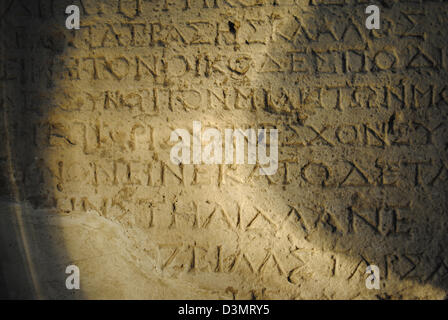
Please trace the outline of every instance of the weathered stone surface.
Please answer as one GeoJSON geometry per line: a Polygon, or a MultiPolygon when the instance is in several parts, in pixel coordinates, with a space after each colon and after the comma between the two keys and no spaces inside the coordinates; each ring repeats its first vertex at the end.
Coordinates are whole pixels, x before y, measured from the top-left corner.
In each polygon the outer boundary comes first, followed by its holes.
{"type": "Polygon", "coordinates": [[[0,158],[2,170],[1,234],[3,256],[1,283],[10,297],[76,298],[301,299],[445,298],[448,284],[447,221],[447,160],[448,54],[446,33],[448,4],[442,1],[381,1],[381,30],[366,30],[364,7],[377,1],[325,0],[256,0],[40,1],[2,1],[0,13],[0,96],[2,144],[0,158]],[[170,160],[170,132],[177,128],[192,129],[192,121],[201,121],[204,127],[227,128],[277,128],[279,132],[279,166],[276,175],[260,176],[257,165],[173,165],[170,160]],[[81,270],[81,291],[70,291],[65,288],[65,268],[74,263],[81,270]],[[81,30],[65,29],[65,6],[76,3],[81,9],[81,30]],[[381,269],[381,290],[368,290],[365,286],[365,266],[374,264],[381,269]]]}

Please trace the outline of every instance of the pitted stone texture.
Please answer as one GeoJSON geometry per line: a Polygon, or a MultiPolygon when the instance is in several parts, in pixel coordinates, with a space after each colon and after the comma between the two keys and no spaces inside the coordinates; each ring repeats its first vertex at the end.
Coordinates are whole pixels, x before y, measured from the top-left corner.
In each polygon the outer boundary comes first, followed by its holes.
{"type": "MultiPolygon", "coordinates": [[[[16,248],[23,246],[36,294],[50,298],[314,299],[441,298],[446,297],[448,264],[446,227],[447,155],[447,51],[446,34],[448,4],[441,1],[381,1],[381,30],[366,30],[364,8],[375,1],[244,0],[100,1],[41,1],[14,1],[2,7],[0,76],[3,129],[7,142],[1,152],[9,199],[4,206],[2,219],[24,231],[16,248]],[[279,169],[274,176],[260,176],[257,165],[173,165],[170,160],[170,131],[179,128],[192,129],[192,121],[201,121],[203,128],[277,128],[279,132],[279,169]],[[81,290],[75,293],[65,289],[65,266],[75,264],[81,269],[81,290]],[[76,3],[81,9],[81,30],[65,30],[65,6],[76,3]],[[376,264],[381,270],[381,290],[367,290],[365,268],[376,264]]],[[[4,236],[14,238],[15,230],[9,227],[4,236]]],[[[20,258],[3,267],[12,271],[20,258]]]]}

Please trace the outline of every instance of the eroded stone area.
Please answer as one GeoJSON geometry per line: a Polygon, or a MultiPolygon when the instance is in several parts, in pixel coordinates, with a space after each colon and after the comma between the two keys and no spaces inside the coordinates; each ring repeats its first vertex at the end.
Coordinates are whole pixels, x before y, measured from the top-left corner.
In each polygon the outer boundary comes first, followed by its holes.
{"type": "MultiPolygon", "coordinates": [[[[446,35],[448,4],[441,1],[262,0],[50,1],[43,0],[2,3],[0,72],[3,145],[0,158],[4,175],[2,210],[4,244],[20,238],[9,254],[20,251],[27,264],[36,296],[54,298],[314,299],[439,298],[446,297],[448,265],[446,228],[448,64],[446,35]],[[259,175],[258,165],[174,165],[170,160],[170,131],[180,128],[192,129],[192,121],[200,121],[205,128],[277,128],[279,133],[279,166],[275,175],[259,175]],[[68,291],[65,287],[65,266],[75,264],[81,269],[81,291],[68,291]],[[381,30],[366,30],[364,9],[370,3],[381,7],[381,30]],[[75,4],[81,8],[81,30],[65,29],[65,6],[75,4]],[[365,268],[373,263],[381,269],[381,290],[368,290],[365,286],[365,268]]],[[[3,263],[3,270],[12,271],[21,259],[12,258],[3,263]]],[[[5,280],[9,288],[15,287],[14,280],[5,280]]]]}

